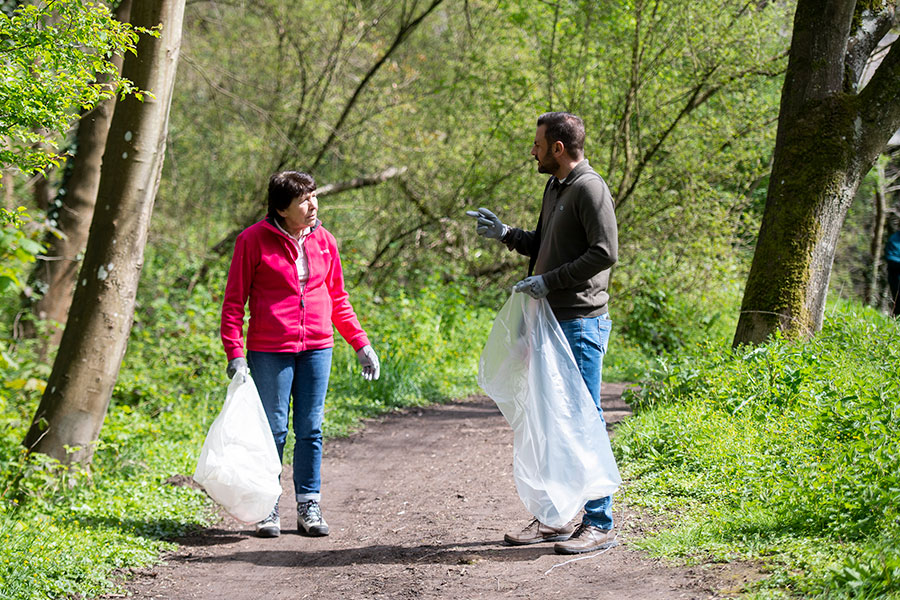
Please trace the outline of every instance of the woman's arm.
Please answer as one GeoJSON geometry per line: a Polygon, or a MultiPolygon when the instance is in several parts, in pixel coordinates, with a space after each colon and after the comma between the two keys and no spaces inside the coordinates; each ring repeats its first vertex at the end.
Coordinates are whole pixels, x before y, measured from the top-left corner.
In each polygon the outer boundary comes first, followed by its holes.
{"type": "Polygon", "coordinates": [[[246,303],[248,299],[253,276],[253,263],[248,247],[247,236],[240,235],[236,241],[227,279],[221,314],[220,334],[228,361],[235,358],[244,356],[243,328],[246,303]]]}

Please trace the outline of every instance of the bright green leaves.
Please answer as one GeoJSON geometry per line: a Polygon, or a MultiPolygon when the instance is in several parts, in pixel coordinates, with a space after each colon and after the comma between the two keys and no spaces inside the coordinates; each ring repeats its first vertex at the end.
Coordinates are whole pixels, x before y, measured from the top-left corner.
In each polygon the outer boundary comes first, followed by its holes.
{"type": "Polygon", "coordinates": [[[0,294],[13,290],[20,291],[23,287],[23,283],[20,278],[24,266],[35,261],[36,256],[43,252],[43,247],[39,240],[43,233],[43,227],[37,226],[32,222],[24,207],[20,207],[17,211],[13,212],[0,208],[0,258],[0,294]]]}
{"type": "Polygon", "coordinates": [[[761,554],[780,554],[775,576],[768,585],[789,585],[800,589],[804,598],[830,589],[836,598],[850,596],[847,585],[879,593],[900,593],[900,579],[892,576],[897,563],[896,542],[900,535],[900,350],[896,343],[900,323],[853,304],[830,309],[823,331],[809,342],[797,343],[779,339],[746,351],[727,351],[721,345],[661,364],[654,383],[646,384],[638,395],[639,415],[618,427],[614,443],[630,482],[625,492],[631,502],[682,510],[677,528],[647,543],[670,553],[710,552],[715,556],[757,557],[761,554]]]}
{"type": "Polygon", "coordinates": [[[0,134],[7,142],[0,150],[0,167],[29,172],[41,171],[51,165],[58,165],[62,157],[53,149],[78,117],[79,112],[89,110],[98,103],[119,93],[133,92],[130,82],[121,78],[112,57],[135,49],[139,33],[157,34],[118,21],[105,5],[77,0],[58,0],[51,3],[23,4],[10,16],[0,13],[0,134]]]}

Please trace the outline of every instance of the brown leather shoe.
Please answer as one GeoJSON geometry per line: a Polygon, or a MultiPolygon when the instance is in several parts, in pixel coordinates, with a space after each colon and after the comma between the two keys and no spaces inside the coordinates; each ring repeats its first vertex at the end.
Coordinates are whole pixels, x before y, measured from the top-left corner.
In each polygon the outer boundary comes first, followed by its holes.
{"type": "Polygon", "coordinates": [[[617,535],[611,530],[601,529],[597,527],[581,523],[567,541],[554,544],[554,551],[558,554],[576,554],[585,553],[612,547],[618,544],[615,539],[617,535]]]}
{"type": "Polygon", "coordinates": [[[518,532],[513,532],[505,534],[504,539],[507,544],[514,545],[526,545],[545,542],[551,542],[567,540],[573,532],[574,528],[571,524],[567,524],[560,528],[554,528],[543,524],[534,518],[525,528],[518,532]]]}

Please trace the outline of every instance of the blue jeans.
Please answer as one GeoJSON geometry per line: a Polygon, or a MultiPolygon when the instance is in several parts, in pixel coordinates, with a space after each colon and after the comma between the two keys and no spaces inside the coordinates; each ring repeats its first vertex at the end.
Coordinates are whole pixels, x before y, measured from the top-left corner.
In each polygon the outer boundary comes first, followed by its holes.
{"type": "Polygon", "coordinates": [[[278,353],[249,351],[247,357],[251,374],[256,384],[274,439],[280,460],[282,459],[288,431],[288,414],[293,398],[293,428],[295,435],[295,442],[293,458],[293,479],[297,502],[321,499],[321,488],[322,426],[324,415],[324,404],[331,369],[332,347],[295,353],[278,353]]]}
{"type": "MultiPolygon", "coordinates": [[[[601,418],[604,423],[601,405],[602,363],[607,349],[611,327],[611,321],[607,313],[594,318],[576,319],[560,321],[561,328],[572,350],[578,367],[597,408],[601,418]]],[[[585,504],[582,523],[603,529],[613,529],[612,502],[612,495],[590,501],[585,504]]]]}
{"type": "Polygon", "coordinates": [[[887,265],[888,280],[891,296],[890,308],[894,317],[900,317],[900,262],[892,261],[886,261],[887,265]]]}

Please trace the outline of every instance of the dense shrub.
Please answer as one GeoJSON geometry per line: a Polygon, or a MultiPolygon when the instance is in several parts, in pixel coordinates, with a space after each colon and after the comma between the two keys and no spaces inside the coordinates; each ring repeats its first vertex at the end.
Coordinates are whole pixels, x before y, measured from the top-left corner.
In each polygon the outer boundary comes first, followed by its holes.
{"type": "Polygon", "coordinates": [[[808,343],[777,340],[762,346],[732,351],[710,345],[679,360],[661,361],[652,381],[633,399],[639,415],[619,428],[615,448],[630,481],[626,495],[632,502],[684,511],[677,527],[648,544],[664,552],[691,554],[700,549],[725,556],[740,554],[760,556],[779,551],[776,575],[770,581],[808,595],[900,594],[897,561],[900,542],[900,332],[898,323],[859,306],[843,305],[829,313],[822,332],[808,343]]]}
{"type": "MultiPolygon", "coordinates": [[[[90,470],[65,466],[42,455],[25,456],[21,443],[49,376],[49,366],[36,363],[36,340],[3,347],[0,375],[0,600],[76,596],[93,597],[112,589],[118,572],[157,561],[162,550],[173,547],[169,539],[215,520],[212,503],[203,493],[184,484],[192,473],[206,432],[221,406],[226,388],[225,359],[218,333],[224,265],[215,265],[206,279],[192,279],[200,260],[149,249],[128,348],[90,470]]],[[[477,360],[493,314],[469,305],[463,287],[446,287],[435,281],[433,288],[379,297],[364,289],[351,289],[351,298],[382,362],[382,378],[374,383],[362,379],[354,351],[338,337],[326,411],[326,436],[340,435],[358,427],[360,419],[398,408],[463,396],[476,392],[477,360]]],[[[7,296],[6,309],[13,307],[18,298],[7,296]]]]}

